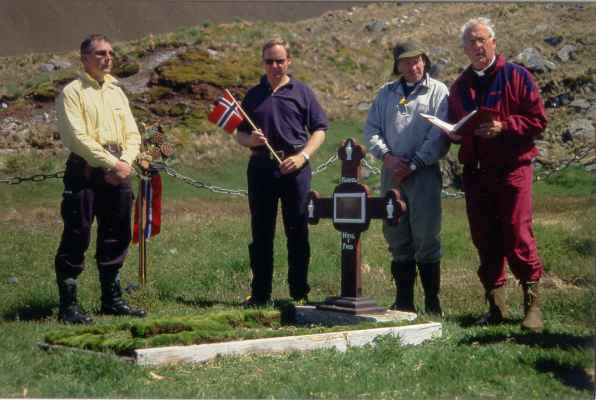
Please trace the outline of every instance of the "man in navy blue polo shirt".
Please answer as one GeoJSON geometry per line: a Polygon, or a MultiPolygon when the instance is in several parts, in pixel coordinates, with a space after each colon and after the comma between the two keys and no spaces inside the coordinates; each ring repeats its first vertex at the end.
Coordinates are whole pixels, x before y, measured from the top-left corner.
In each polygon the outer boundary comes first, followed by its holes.
{"type": "Polygon", "coordinates": [[[245,111],[259,129],[253,131],[245,122],[238,128],[237,139],[240,144],[251,149],[251,155],[247,170],[249,201],[251,216],[252,242],[249,246],[250,263],[252,272],[251,297],[245,301],[244,306],[259,306],[267,304],[271,299],[273,268],[273,246],[276,222],[278,200],[281,200],[283,222],[287,240],[288,262],[288,281],[291,298],[305,303],[309,289],[307,278],[310,251],[306,213],[307,196],[310,189],[311,173],[309,159],[324,141],[328,123],[326,115],[311,89],[303,83],[287,75],[291,59],[288,43],[276,37],[265,44],[262,49],[262,61],[265,74],[257,85],[249,90],[242,104],[245,111]],[[264,144],[268,142],[281,159],[281,165],[272,155],[264,144]]]}

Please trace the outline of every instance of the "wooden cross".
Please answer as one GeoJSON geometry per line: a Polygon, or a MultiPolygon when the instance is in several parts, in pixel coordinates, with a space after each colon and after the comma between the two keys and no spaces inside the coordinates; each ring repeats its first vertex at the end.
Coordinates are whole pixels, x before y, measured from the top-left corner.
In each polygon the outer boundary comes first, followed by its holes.
{"type": "Polygon", "coordinates": [[[329,297],[318,308],[357,315],[361,314],[380,313],[385,312],[384,308],[378,307],[373,299],[362,296],[360,234],[368,229],[371,218],[384,219],[391,225],[397,224],[401,215],[405,212],[406,208],[399,191],[395,189],[390,189],[384,197],[369,197],[369,190],[367,186],[359,183],[358,179],[362,160],[365,154],[365,149],[350,138],[344,141],[338,150],[338,155],[342,163],[340,184],[336,186],[332,198],[321,198],[316,191],[310,191],[307,206],[308,223],[317,224],[320,218],[331,218],[335,229],[341,232],[341,294],[337,297],[329,297]]]}

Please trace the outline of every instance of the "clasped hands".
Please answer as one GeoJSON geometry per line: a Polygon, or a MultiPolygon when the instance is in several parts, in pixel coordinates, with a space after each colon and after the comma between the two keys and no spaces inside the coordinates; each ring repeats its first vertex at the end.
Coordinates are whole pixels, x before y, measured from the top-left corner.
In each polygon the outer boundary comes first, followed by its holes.
{"type": "MultiPolygon", "coordinates": [[[[294,155],[283,159],[279,167],[282,174],[288,174],[298,170],[303,167],[306,162],[306,160],[303,155],[299,154],[294,155]]],[[[250,136],[249,144],[251,148],[252,147],[263,146],[267,144],[267,140],[266,138],[260,129],[256,130],[253,130],[250,136]]]]}
{"type": "MultiPolygon", "coordinates": [[[[496,137],[502,133],[503,129],[503,122],[496,120],[491,120],[490,122],[481,123],[474,131],[474,135],[486,139],[492,139],[496,137]]],[[[462,140],[462,136],[454,133],[443,130],[443,133],[447,135],[451,141],[458,142],[462,140]]]]}
{"type": "Polygon", "coordinates": [[[117,186],[123,183],[129,179],[133,172],[133,168],[127,163],[119,159],[114,167],[114,168],[110,170],[106,173],[104,178],[106,182],[113,186],[117,186]]]}
{"type": "Polygon", "coordinates": [[[393,181],[396,186],[400,184],[412,173],[412,171],[409,166],[410,162],[409,160],[403,157],[397,156],[387,153],[383,159],[383,164],[386,169],[393,172],[393,181]]]}

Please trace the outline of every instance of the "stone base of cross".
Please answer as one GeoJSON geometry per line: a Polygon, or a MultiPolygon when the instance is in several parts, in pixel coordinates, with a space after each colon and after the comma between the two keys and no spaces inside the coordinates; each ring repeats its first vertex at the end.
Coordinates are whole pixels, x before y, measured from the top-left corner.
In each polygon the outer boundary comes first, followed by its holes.
{"type": "Polygon", "coordinates": [[[308,220],[310,224],[317,224],[321,218],[331,218],[335,229],[341,232],[341,291],[340,296],[330,297],[317,308],[359,315],[386,312],[384,308],[378,307],[373,299],[362,296],[361,269],[361,257],[360,234],[368,229],[371,219],[382,219],[391,224],[397,224],[401,215],[405,212],[406,207],[398,190],[392,189],[383,197],[369,197],[369,189],[358,182],[361,164],[365,151],[363,147],[357,144],[353,139],[349,138],[344,141],[337,152],[342,164],[342,170],[340,183],[335,189],[332,198],[323,198],[315,191],[310,191],[307,209],[308,220]]]}

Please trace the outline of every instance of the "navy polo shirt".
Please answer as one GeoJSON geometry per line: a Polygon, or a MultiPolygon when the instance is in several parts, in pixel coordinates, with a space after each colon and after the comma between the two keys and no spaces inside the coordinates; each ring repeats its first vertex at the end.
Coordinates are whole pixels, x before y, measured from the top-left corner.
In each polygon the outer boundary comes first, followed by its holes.
{"type": "MultiPolygon", "coordinates": [[[[260,83],[248,91],[242,103],[242,107],[257,127],[261,129],[272,147],[276,150],[282,150],[288,152],[295,152],[304,147],[311,133],[315,131],[328,129],[328,121],[324,111],[318,102],[312,90],[303,83],[291,77],[289,82],[274,93],[265,75],[262,75],[260,83]]],[[[252,129],[246,121],[238,129],[249,133],[252,129]]]]}

